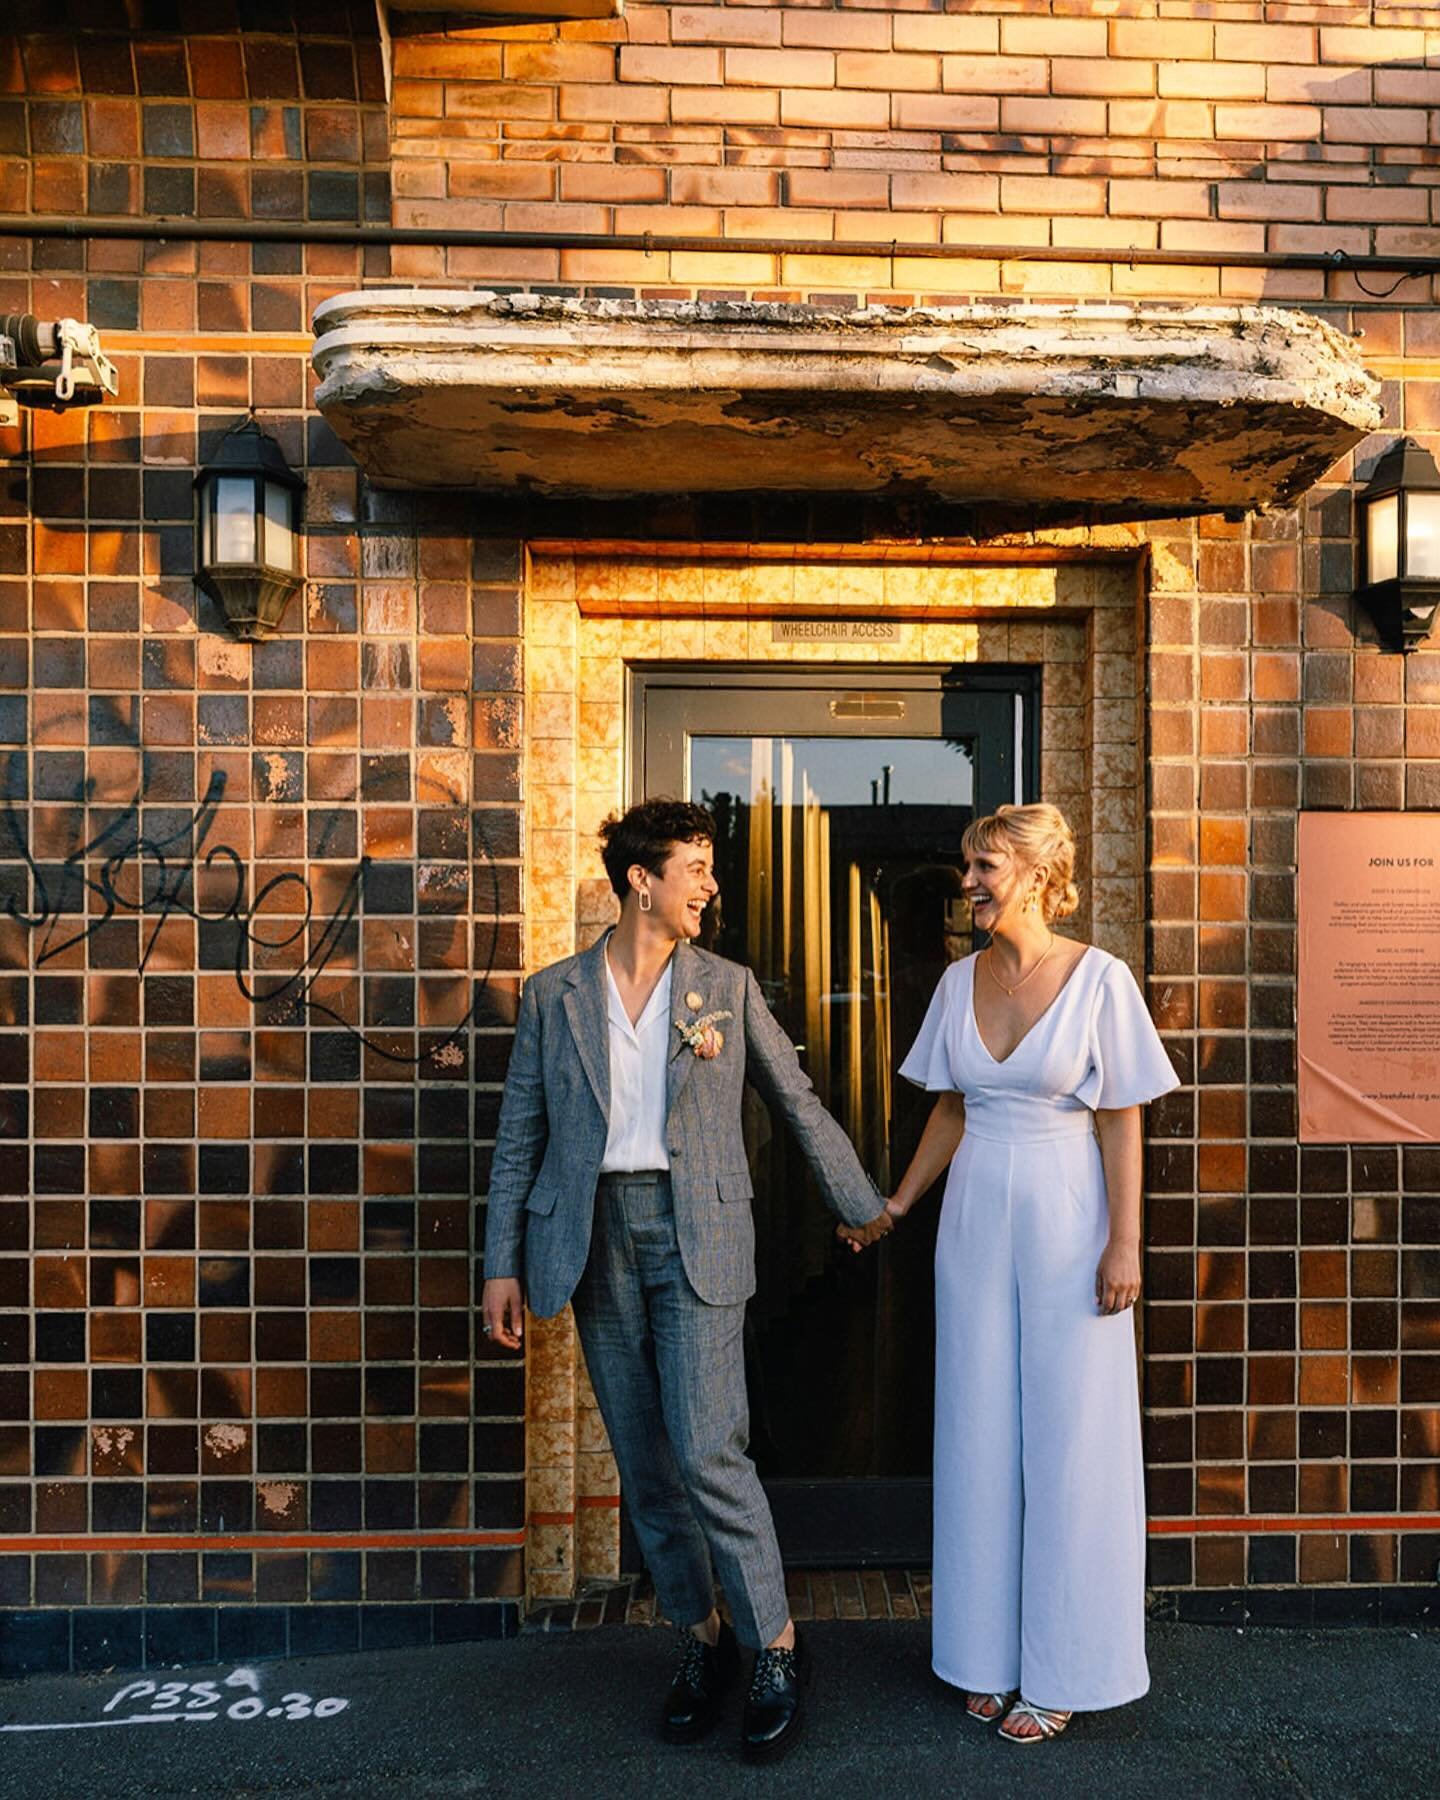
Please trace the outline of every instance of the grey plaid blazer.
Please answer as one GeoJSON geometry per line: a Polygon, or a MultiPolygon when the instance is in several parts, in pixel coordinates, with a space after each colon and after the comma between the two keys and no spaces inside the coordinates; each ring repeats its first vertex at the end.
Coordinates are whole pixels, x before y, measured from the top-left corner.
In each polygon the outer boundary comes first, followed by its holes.
{"type": "MultiPolygon", "coordinates": [[[[831,1209],[847,1223],[862,1225],[877,1216],[883,1203],[843,1131],[821,1104],[748,968],[681,942],[673,952],[672,1017],[691,1016],[683,998],[692,991],[704,996],[699,1014],[728,1010],[722,1051],[712,1059],[697,1058],[673,1026],[668,1075],[668,1143],[678,1242],[686,1274],[699,1297],[710,1304],[737,1304],[755,1291],[753,1189],[742,1134],[742,1091],[747,1078],[795,1133],[831,1209]]],[[[484,1276],[522,1278],[531,1311],[544,1318],[561,1312],[575,1290],[589,1253],[596,1188],[608,1133],[609,1067],[607,978],[603,937],[592,949],[540,970],[524,985],[497,1133],[488,1201],[484,1276]]]]}

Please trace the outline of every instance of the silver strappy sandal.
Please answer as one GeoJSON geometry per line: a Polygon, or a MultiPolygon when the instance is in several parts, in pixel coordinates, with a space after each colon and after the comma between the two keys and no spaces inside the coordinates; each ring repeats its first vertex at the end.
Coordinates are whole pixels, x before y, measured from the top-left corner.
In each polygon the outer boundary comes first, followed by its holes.
{"type": "Polygon", "coordinates": [[[998,1735],[1013,1744],[1026,1745],[1039,1744],[1060,1735],[1067,1727],[1074,1713],[1040,1708],[1021,1698],[1016,1701],[1007,1714],[998,1735]],[[1020,1735],[1006,1730],[1004,1726],[1017,1717],[1031,1720],[1039,1728],[1033,1734],[1020,1735]]]}
{"type": "Polygon", "coordinates": [[[1002,1692],[991,1692],[973,1691],[967,1692],[965,1710],[967,1716],[983,1724],[995,1724],[1002,1720],[1019,1695],[1019,1689],[1002,1692]],[[987,1704],[992,1710],[980,1710],[987,1704]]]}

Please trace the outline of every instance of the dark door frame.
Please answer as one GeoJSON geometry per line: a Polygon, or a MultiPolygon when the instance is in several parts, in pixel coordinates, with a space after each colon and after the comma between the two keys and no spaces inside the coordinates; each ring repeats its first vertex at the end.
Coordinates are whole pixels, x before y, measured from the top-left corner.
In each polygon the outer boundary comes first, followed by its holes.
{"type": "MultiPolygon", "coordinates": [[[[1038,791],[1041,750],[1041,670],[1034,665],[845,664],[691,663],[638,662],[627,667],[628,738],[627,801],[632,802],[646,790],[646,770],[656,749],[647,730],[650,696],[735,690],[756,696],[787,693],[828,697],[824,713],[809,707],[810,718],[776,721],[782,732],[800,736],[825,735],[846,738],[930,735],[898,720],[893,703],[906,693],[924,698],[933,731],[939,734],[946,695],[1013,696],[1016,702],[1006,743],[995,750],[1008,793],[984,795],[977,784],[977,811],[1010,799],[1032,799],[1038,791]]],[[[866,1505],[856,1505],[855,1481],[830,1479],[766,1482],[785,1561],[793,1567],[925,1566],[930,1561],[931,1485],[928,1479],[876,1478],[866,1481],[866,1505]]],[[[627,1572],[643,1566],[621,1495],[621,1564],[627,1572]]],[[[669,732],[685,732],[684,708],[670,708],[669,732]]],[[[684,749],[668,737],[659,752],[668,760],[684,749]]],[[[732,730],[744,734],[750,722],[737,717],[732,730]]]]}
{"type": "Polygon", "coordinates": [[[852,737],[897,735],[893,715],[864,716],[863,697],[868,694],[929,693],[1011,693],[1021,702],[1005,757],[1013,778],[1018,754],[1020,778],[1010,798],[1032,798],[1038,793],[1041,752],[1042,669],[1035,665],[846,664],[839,658],[834,664],[692,663],[638,661],[626,667],[626,710],[629,742],[626,775],[627,805],[641,795],[646,757],[646,699],[651,692],[679,689],[824,692],[839,700],[852,697],[861,704],[837,718],[830,735],[852,737]]]}

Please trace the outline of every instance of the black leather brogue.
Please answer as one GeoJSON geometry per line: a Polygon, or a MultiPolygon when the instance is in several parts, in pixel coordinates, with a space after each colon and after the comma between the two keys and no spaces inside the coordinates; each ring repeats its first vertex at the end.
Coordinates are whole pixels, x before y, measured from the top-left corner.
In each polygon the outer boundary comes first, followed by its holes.
{"type": "Polygon", "coordinates": [[[662,1737],[672,1742],[691,1742],[708,1734],[718,1721],[725,1693],[736,1683],[740,1665],[739,1647],[731,1626],[722,1620],[716,1644],[712,1647],[690,1635],[666,1697],[661,1724],[662,1737]]]}
{"type": "Polygon", "coordinates": [[[758,1650],[742,1720],[741,1746],[746,1761],[771,1762],[786,1754],[800,1734],[803,1718],[803,1697],[810,1680],[811,1670],[808,1652],[798,1632],[792,1649],[770,1648],[758,1650]]]}

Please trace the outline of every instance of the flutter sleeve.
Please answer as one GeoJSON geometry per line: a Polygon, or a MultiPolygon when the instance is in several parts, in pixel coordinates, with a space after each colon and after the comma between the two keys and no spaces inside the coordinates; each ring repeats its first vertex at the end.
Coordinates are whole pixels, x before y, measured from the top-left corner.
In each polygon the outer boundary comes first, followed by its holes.
{"type": "Polygon", "coordinates": [[[1128,965],[1113,958],[1099,982],[1090,1026],[1090,1065],[1076,1095],[1088,1108],[1113,1110],[1148,1103],[1180,1084],[1128,965]]]}
{"type": "Polygon", "coordinates": [[[956,965],[952,965],[939,982],[914,1043],[900,1068],[903,1077],[927,1091],[957,1091],[958,1087],[951,1065],[948,1047],[954,998],[957,988],[956,965]]]}

